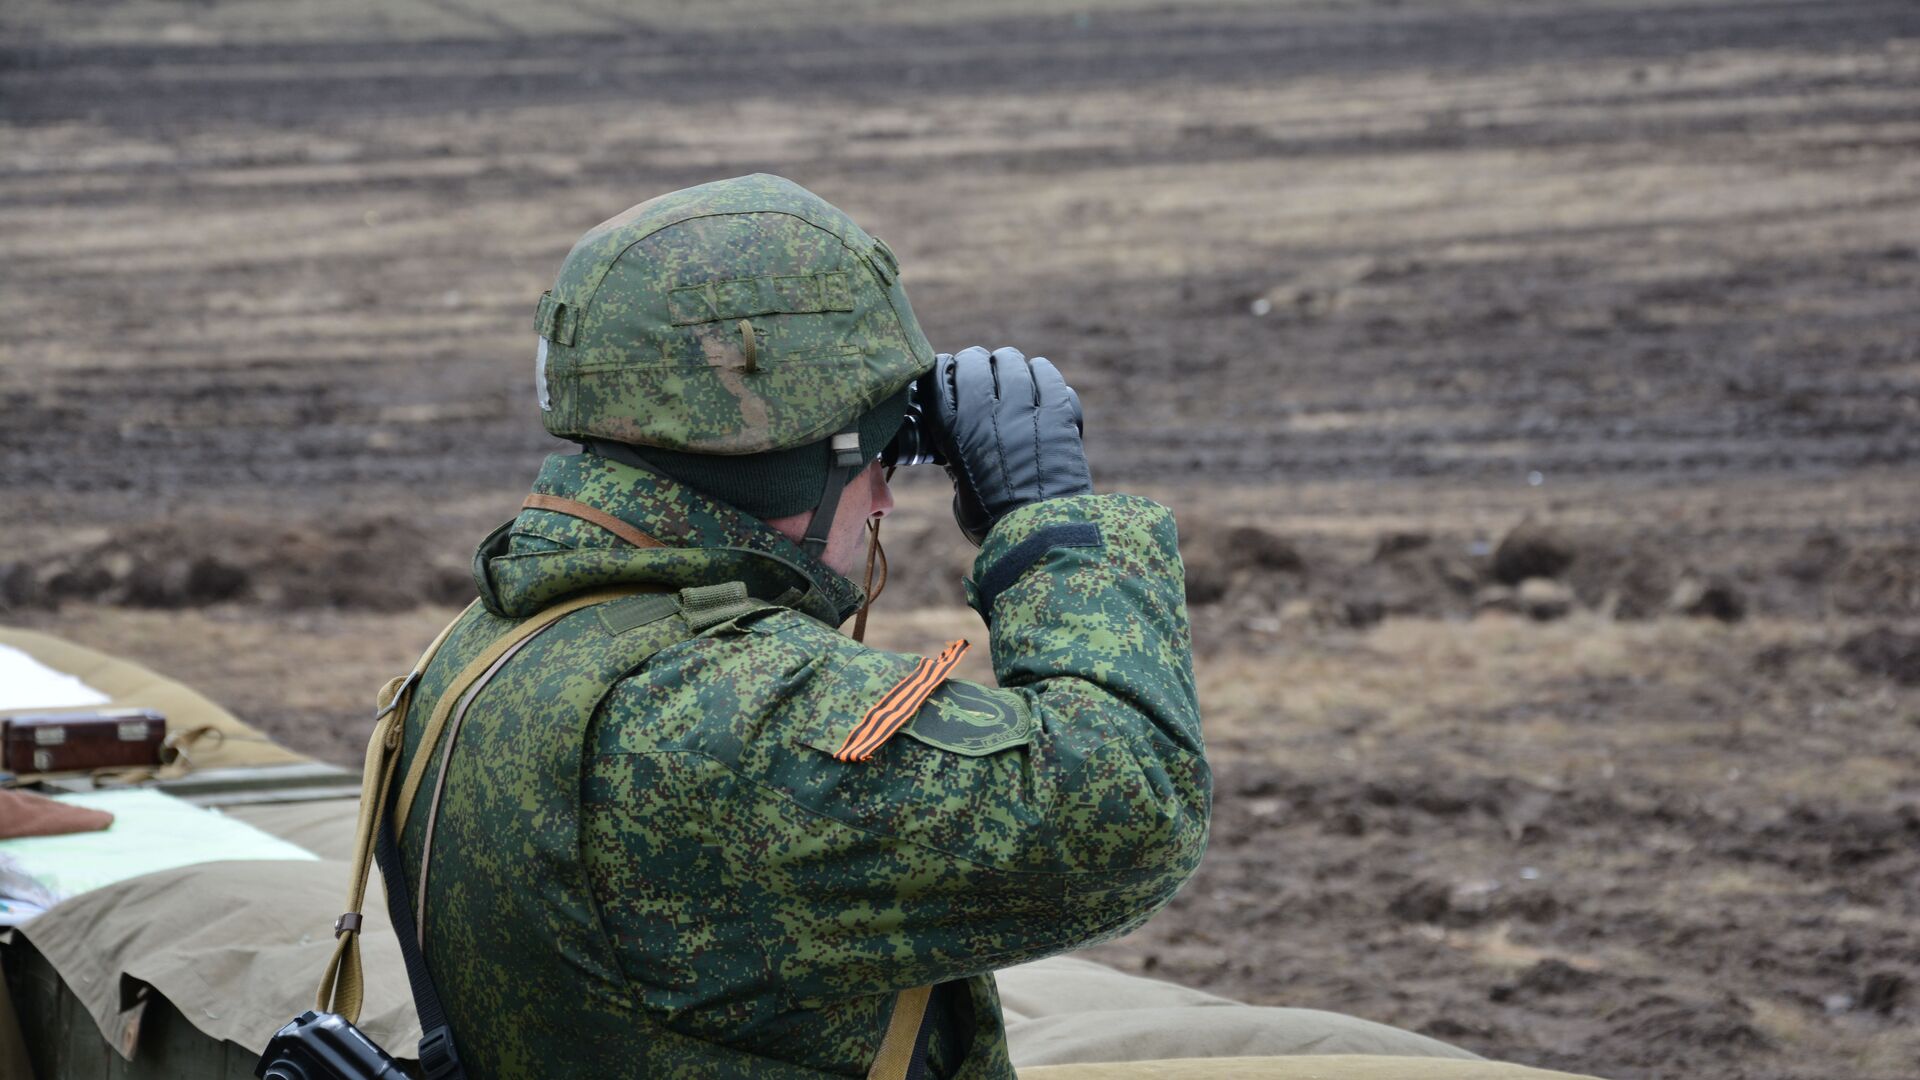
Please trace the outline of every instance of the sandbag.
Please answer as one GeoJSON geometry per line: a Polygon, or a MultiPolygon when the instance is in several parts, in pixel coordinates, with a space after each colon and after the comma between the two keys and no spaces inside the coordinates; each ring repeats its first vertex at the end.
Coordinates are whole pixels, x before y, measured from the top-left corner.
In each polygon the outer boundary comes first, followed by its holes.
{"type": "MultiPolygon", "coordinates": [[[[111,1045],[120,1046],[138,1013],[125,1011],[131,986],[148,985],[204,1033],[258,1052],[276,1027],[311,1004],[314,985],[334,946],[329,924],[342,905],[357,800],[338,799],[309,803],[231,807],[226,813],[320,854],[328,862],[217,862],[138,878],[73,898],[29,926],[25,932],[81,1000],[111,1045]]],[[[1543,1080],[1560,1076],[1477,1061],[1468,1051],[1391,1026],[1314,1010],[1247,1006],[1203,991],[1120,972],[1091,961],[1063,955],[997,972],[1006,1016],[1010,1052],[1022,1076],[1128,1076],[1121,1061],[1153,1068],[1186,1068],[1179,1059],[1205,1058],[1206,1069],[1181,1073],[1143,1072],[1140,1077],[1283,1077],[1287,1080],[1378,1080],[1429,1075],[1444,1080],[1543,1080]],[[1229,1072],[1222,1069],[1273,1069],[1275,1061],[1323,1072],[1229,1072]],[[1089,1062],[1105,1062],[1079,1074],[1052,1071],[1089,1062]],[[1484,1071],[1436,1072],[1461,1065],[1482,1067],[1484,1071]],[[1351,1072],[1365,1064],[1396,1071],[1351,1072]]],[[[367,998],[361,1025],[397,1056],[411,1058],[419,1035],[398,947],[384,917],[377,876],[363,940],[367,998]]]]}
{"type": "MultiPolygon", "coordinates": [[[[259,1052],[276,1027],[310,1005],[317,977],[333,948],[329,922],[338,911],[348,867],[343,861],[210,863],[139,877],[72,898],[23,930],[81,1000],[110,1044],[120,1047],[139,1014],[126,1010],[137,986],[149,986],[205,1034],[259,1052]]],[[[1389,1053],[1427,1065],[1478,1064],[1470,1053],[1432,1039],[1359,1019],[1309,1010],[1252,1007],[1170,983],[1133,976],[1076,957],[1054,957],[997,973],[1006,1005],[1010,1051],[1022,1074],[1057,1063],[1292,1051],[1389,1053]]],[[[363,937],[367,995],[361,1026],[399,1057],[411,1057],[419,1035],[400,954],[375,893],[363,937]]],[[[289,839],[350,835],[354,800],[317,803],[235,808],[234,815],[289,839]]],[[[1263,1058],[1213,1058],[1245,1062],[1263,1058]]]]}

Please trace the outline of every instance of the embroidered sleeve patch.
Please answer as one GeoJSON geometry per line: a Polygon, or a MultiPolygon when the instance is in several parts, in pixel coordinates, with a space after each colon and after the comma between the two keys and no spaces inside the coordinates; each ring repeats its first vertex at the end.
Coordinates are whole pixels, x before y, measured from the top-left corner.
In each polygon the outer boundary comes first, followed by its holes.
{"type": "Polygon", "coordinates": [[[1030,742],[1036,732],[1031,712],[1018,694],[999,692],[963,680],[949,680],[940,686],[904,729],[905,734],[921,742],[966,756],[983,756],[1030,742]]]}
{"type": "Polygon", "coordinates": [[[833,756],[840,761],[864,761],[912,718],[922,705],[955,668],[970,646],[966,640],[957,640],[948,644],[937,658],[920,658],[911,672],[892,687],[864,715],[833,756]]]}

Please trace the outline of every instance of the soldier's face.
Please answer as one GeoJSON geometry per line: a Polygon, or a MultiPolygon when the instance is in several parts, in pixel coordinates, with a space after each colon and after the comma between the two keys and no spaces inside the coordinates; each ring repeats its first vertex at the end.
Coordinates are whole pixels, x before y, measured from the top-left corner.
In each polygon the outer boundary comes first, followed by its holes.
{"type": "Polygon", "coordinates": [[[877,461],[872,463],[843,490],[822,561],[830,568],[844,576],[852,577],[864,563],[867,535],[865,526],[868,520],[884,517],[894,508],[894,501],[882,467],[877,461]]]}
{"type": "MultiPolygon", "coordinates": [[[[867,520],[887,516],[895,506],[882,465],[875,460],[842,490],[822,561],[830,568],[844,576],[851,577],[864,563],[867,520]]],[[[802,540],[811,522],[812,511],[807,511],[789,517],[766,520],[768,525],[797,543],[802,540]]]]}

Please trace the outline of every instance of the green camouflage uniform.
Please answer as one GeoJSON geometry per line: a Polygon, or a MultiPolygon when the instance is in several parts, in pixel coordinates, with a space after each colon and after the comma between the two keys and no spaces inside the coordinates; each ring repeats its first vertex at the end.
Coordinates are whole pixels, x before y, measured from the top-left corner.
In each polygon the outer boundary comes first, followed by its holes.
{"type": "Polygon", "coordinates": [[[836,632],[862,600],[861,590],[759,520],[669,477],[712,468],[713,455],[757,455],[741,475],[811,479],[811,506],[827,469],[848,470],[819,440],[858,428],[862,466],[897,425],[905,387],[934,364],[885,247],[819,197],[774,176],[706,184],[644,203],[583,236],[537,311],[542,419],[553,434],[647,448],[648,470],[592,453],[549,458],[534,492],[590,504],[666,544],[636,548],[576,516],[530,508],[482,543],[474,568],[483,603],[462,616],[422,678],[408,715],[402,767],[422,757],[421,733],[460,671],[518,624],[571,597],[606,588],[649,590],[568,613],[504,658],[478,691],[456,697],[398,838],[432,973],[470,1077],[802,1077],[866,1075],[900,990],[935,983],[928,1059],[936,1076],[1011,1076],[992,970],[1119,935],[1147,920],[1193,872],[1206,843],[1210,788],[1197,711],[1174,521],[1162,506],[1127,496],[1076,495],[1035,502],[997,522],[977,558],[968,598],[989,624],[997,689],[947,680],[865,761],[834,756],[862,720],[921,660],[865,647],[836,632]]]}
{"type": "MultiPolygon", "coordinates": [[[[507,666],[540,670],[523,691],[497,681],[470,706],[438,814],[426,916],[427,957],[473,1076],[864,1076],[900,988],[964,978],[959,1016],[930,1049],[937,1076],[1011,1076],[992,970],[1103,940],[1141,925],[1193,872],[1206,842],[1210,789],[1196,706],[1174,524],[1165,508],[1133,496],[1099,495],[1037,503],[1000,523],[979,555],[971,592],[989,620],[997,690],[952,680],[868,761],[840,762],[831,755],[869,707],[912,668],[917,658],[864,647],[833,630],[860,592],[764,525],[656,476],[587,455],[550,457],[534,490],[591,502],[676,547],[637,550],[574,518],[530,509],[479,552],[485,611],[470,614],[427,671],[413,716],[428,716],[448,678],[506,627],[572,593],[618,583],[674,587],[737,580],[801,606],[765,610],[668,647],[609,686],[569,668],[569,651],[596,648],[612,627],[591,608],[566,617],[507,666]],[[530,791],[549,697],[593,703],[575,791],[530,791]],[[1077,524],[1095,527],[1097,546],[1021,546],[1077,524]],[[994,597],[978,595],[1007,558],[1034,560],[994,597]],[[546,883],[573,879],[590,900],[541,896],[546,883]],[[501,895],[518,889],[545,918],[510,911],[501,895]],[[569,955],[554,944],[572,932],[590,942],[569,955]],[[541,855],[527,839],[560,830],[541,855]]],[[[401,841],[413,893],[434,764],[401,841]]]]}

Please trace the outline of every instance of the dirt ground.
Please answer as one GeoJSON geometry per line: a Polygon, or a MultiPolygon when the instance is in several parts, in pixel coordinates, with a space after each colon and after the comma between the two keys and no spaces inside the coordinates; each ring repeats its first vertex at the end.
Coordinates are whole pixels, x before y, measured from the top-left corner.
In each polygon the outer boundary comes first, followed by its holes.
{"type": "MultiPolygon", "coordinates": [[[[298,748],[356,761],[372,694],[464,600],[471,543],[511,511],[550,443],[533,417],[531,308],[575,235],[637,200],[687,183],[759,169],[787,174],[847,208],[898,251],[921,319],[939,347],[1010,343],[1053,357],[1083,393],[1097,481],[1166,500],[1181,516],[1203,700],[1219,785],[1212,850],[1194,883],[1143,931],[1095,951],[1108,962],[1257,1002],[1328,1008],[1418,1029],[1492,1056],[1617,1078],[1920,1078],[1920,7],[1907,0],[1464,0],[1194,4],[964,2],[897,10],[864,0],[819,4],[454,0],[9,2],[0,13],[0,618],[118,651],[193,683],[298,748]]],[[[938,477],[906,476],[890,535],[896,573],[872,637],[909,650],[980,629],[956,600],[968,553],[947,524],[938,477]]]]}

